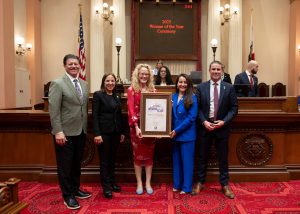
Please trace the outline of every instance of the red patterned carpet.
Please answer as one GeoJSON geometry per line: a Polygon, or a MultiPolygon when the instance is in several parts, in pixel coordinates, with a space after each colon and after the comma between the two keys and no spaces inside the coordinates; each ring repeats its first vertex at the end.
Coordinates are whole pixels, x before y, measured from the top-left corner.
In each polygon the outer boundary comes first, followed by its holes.
{"type": "Polygon", "coordinates": [[[19,194],[20,200],[28,203],[29,205],[26,210],[22,211],[22,214],[45,214],[60,213],[109,214],[187,214],[202,213],[235,214],[239,213],[246,214],[300,214],[300,181],[292,181],[288,182],[260,183],[249,182],[245,183],[232,183],[231,186],[237,198],[232,200],[225,198],[220,191],[220,186],[216,183],[208,183],[202,193],[198,196],[182,195],[172,192],[172,186],[168,184],[162,184],[153,186],[155,191],[153,195],[144,194],[139,196],[135,194],[135,184],[122,184],[122,193],[114,193],[113,199],[104,199],[99,184],[89,183],[82,185],[83,189],[93,193],[91,198],[84,200],[79,200],[81,207],[78,211],[71,211],[66,208],[63,202],[59,188],[57,184],[48,184],[32,182],[21,182],[19,186],[19,194]]]}

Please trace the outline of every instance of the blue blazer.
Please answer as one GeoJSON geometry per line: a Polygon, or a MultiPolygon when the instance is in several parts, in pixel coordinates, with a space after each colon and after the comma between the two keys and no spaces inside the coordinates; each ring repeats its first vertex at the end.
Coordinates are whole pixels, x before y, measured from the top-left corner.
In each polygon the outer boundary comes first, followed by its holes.
{"type": "MultiPolygon", "coordinates": [[[[233,85],[230,84],[223,81],[221,81],[220,90],[220,94],[219,98],[218,107],[217,120],[223,120],[225,124],[220,128],[215,131],[219,136],[225,136],[229,135],[229,125],[238,112],[238,102],[236,94],[233,85]]],[[[209,121],[210,101],[210,81],[208,81],[198,85],[196,90],[196,94],[198,98],[199,102],[199,116],[200,122],[202,125],[205,120],[209,121]]],[[[204,133],[206,131],[204,127],[199,131],[204,133]]]]}
{"type": "MultiPolygon", "coordinates": [[[[236,75],[235,79],[234,84],[246,84],[250,85],[250,82],[247,74],[245,71],[241,73],[236,75]]],[[[253,88],[249,90],[248,97],[257,97],[258,95],[258,79],[254,74],[253,76],[253,84],[254,82],[253,88]]],[[[246,96],[241,93],[237,94],[240,97],[246,96]]]]}
{"type": "Polygon", "coordinates": [[[181,100],[178,102],[178,97],[179,95],[180,94],[176,93],[172,95],[173,106],[172,107],[172,130],[175,130],[176,134],[174,138],[172,139],[175,141],[192,141],[196,140],[196,120],[198,112],[198,103],[197,98],[194,94],[192,97],[193,102],[189,109],[187,111],[184,105],[184,100],[185,96],[183,96],[181,100]]]}

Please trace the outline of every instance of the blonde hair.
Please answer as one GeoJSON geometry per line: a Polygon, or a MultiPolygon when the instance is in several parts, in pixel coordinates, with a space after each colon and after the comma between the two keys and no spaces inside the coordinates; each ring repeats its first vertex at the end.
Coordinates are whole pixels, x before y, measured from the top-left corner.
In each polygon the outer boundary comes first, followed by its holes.
{"type": "Polygon", "coordinates": [[[152,74],[150,65],[146,64],[138,64],[135,68],[132,74],[131,80],[132,82],[132,86],[135,92],[139,92],[141,89],[139,79],[139,73],[141,68],[146,68],[148,72],[149,76],[149,78],[146,84],[146,89],[151,92],[155,91],[155,88],[153,82],[153,74],[152,74]]]}

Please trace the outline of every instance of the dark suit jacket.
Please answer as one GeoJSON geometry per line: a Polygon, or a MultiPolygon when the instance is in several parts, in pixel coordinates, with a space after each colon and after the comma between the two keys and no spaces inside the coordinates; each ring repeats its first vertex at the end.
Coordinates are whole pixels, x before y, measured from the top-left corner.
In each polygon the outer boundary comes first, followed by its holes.
{"type": "Polygon", "coordinates": [[[232,84],[232,82],[229,74],[224,72],[224,75],[222,80],[225,82],[232,84]]]}
{"type": "MultiPolygon", "coordinates": [[[[241,73],[236,75],[234,83],[234,85],[239,84],[246,84],[250,85],[250,82],[246,72],[245,71],[241,73]]],[[[252,89],[250,88],[249,87],[248,97],[254,97],[258,96],[258,79],[257,77],[253,75],[253,77],[254,85],[252,89]]],[[[240,97],[244,97],[245,95],[241,93],[236,94],[240,97]]]]}
{"type": "Polygon", "coordinates": [[[110,96],[105,93],[107,92],[98,91],[94,93],[93,98],[92,112],[93,118],[93,128],[95,136],[99,136],[103,134],[110,134],[114,133],[119,134],[123,132],[122,129],[122,121],[121,106],[121,102],[120,98],[115,95],[110,96]],[[112,96],[114,101],[115,102],[110,102],[112,101],[112,96]]]}
{"type": "MultiPolygon", "coordinates": [[[[233,118],[237,115],[238,111],[238,102],[236,94],[233,85],[230,84],[223,81],[221,81],[220,90],[218,111],[217,116],[217,120],[223,120],[225,124],[222,128],[216,130],[215,133],[221,135],[225,137],[229,135],[229,125],[233,118]]],[[[210,81],[208,81],[198,85],[196,90],[196,94],[198,98],[198,103],[199,101],[198,108],[199,108],[198,113],[201,125],[205,120],[209,121],[210,103],[210,81]]],[[[206,130],[205,128],[202,128],[200,133],[205,134],[206,130]]]]}

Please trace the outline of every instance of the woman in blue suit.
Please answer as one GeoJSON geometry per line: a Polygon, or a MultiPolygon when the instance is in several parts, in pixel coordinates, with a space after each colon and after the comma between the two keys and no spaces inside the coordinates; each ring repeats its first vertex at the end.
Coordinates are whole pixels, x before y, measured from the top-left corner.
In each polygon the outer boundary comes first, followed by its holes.
{"type": "Polygon", "coordinates": [[[193,87],[192,80],[185,74],[180,74],[177,79],[175,84],[176,88],[176,92],[172,96],[173,107],[172,108],[172,132],[169,134],[173,141],[173,180],[174,184],[173,189],[174,192],[181,190],[180,194],[184,194],[192,192],[193,173],[194,165],[194,153],[196,137],[196,123],[198,104],[197,99],[193,92],[193,87]]]}

